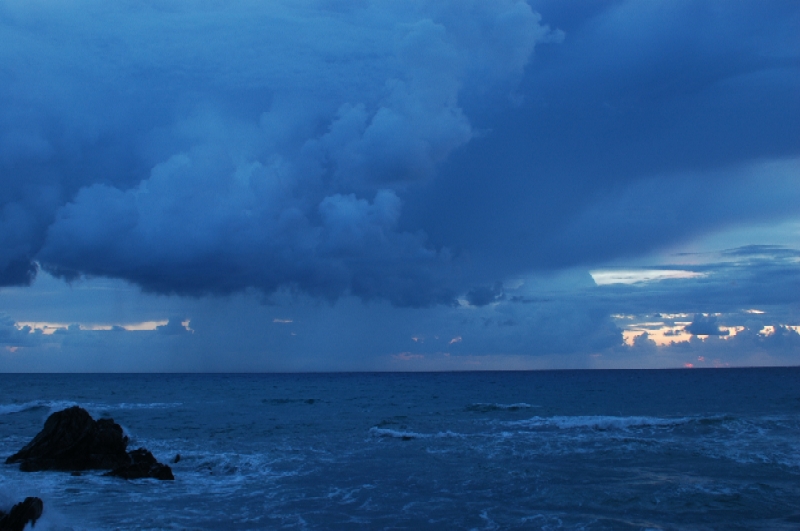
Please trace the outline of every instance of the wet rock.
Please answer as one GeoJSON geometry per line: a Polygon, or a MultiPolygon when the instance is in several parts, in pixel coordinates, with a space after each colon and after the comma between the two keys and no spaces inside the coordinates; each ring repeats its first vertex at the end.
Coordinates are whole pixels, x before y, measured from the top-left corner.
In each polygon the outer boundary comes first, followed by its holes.
{"type": "Polygon", "coordinates": [[[126,451],[128,439],[123,433],[122,428],[111,419],[94,420],[87,411],[77,406],[51,414],[46,421],[44,427],[31,442],[6,460],[6,464],[19,463],[22,471],[60,470],[65,471],[77,471],[97,469],[112,469],[128,463],[130,459],[126,451]]]}
{"type": "Polygon", "coordinates": [[[31,442],[6,460],[7,464],[19,463],[21,471],[39,471],[50,470],[69,471],[79,475],[82,470],[112,470],[109,474],[127,479],[135,479],[148,477],[166,480],[174,480],[171,469],[166,465],[159,463],[148,450],[142,448],[126,453],[128,438],[124,434],[122,428],[111,419],[102,419],[95,421],[87,411],[77,406],[51,414],[46,421],[44,427],[31,442]]]}
{"type": "Polygon", "coordinates": [[[36,522],[40,518],[43,511],[43,503],[41,499],[37,497],[27,497],[25,500],[13,506],[8,514],[0,512],[0,531],[22,531],[30,521],[32,528],[36,522]]]}
{"type": "Polygon", "coordinates": [[[149,451],[143,448],[129,452],[131,463],[114,469],[106,475],[119,477],[130,480],[130,479],[153,478],[161,480],[175,480],[171,468],[167,465],[159,463],[149,451]]]}

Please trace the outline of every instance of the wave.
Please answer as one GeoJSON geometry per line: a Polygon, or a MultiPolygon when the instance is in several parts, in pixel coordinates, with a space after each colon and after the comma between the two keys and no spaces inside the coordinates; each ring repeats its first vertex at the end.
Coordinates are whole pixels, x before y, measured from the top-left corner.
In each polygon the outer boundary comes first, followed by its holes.
{"type": "Polygon", "coordinates": [[[0,404],[0,415],[5,415],[19,413],[36,409],[49,409],[53,411],[67,408],[78,404],[76,402],[68,401],[57,401],[35,400],[30,402],[7,404],[0,404]]]}
{"type": "Polygon", "coordinates": [[[424,438],[463,438],[465,435],[449,431],[434,433],[436,434],[428,434],[409,431],[397,430],[385,428],[373,427],[369,430],[373,436],[383,438],[397,438],[405,441],[410,440],[424,438]]]}
{"type": "Polygon", "coordinates": [[[307,404],[312,405],[316,402],[320,401],[319,399],[311,398],[305,399],[299,398],[295,399],[279,398],[273,399],[262,399],[262,403],[267,404],[275,405],[296,404],[307,404]]]}
{"type": "Polygon", "coordinates": [[[535,417],[525,420],[504,422],[505,425],[532,428],[542,428],[553,427],[561,429],[587,429],[604,430],[657,427],[672,427],[694,423],[706,424],[722,422],[733,418],[726,416],[702,417],[685,417],[671,418],[640,416],[556,416],[552,417],[535,417]]]}
{"type": "Polygon", "coordinates": [[[37,409],[48,409],[50,413],[62,410],[77,405],[91,411],[125,410],[138,409],[164,409],[182,406],[182,403],[163,403],[159,402],[149,403],[125,403],[111,404],[81,403],[73,401],[57,400],[36,400],[22,403],[0,404],[0,415],[5,415],[14,414],[37,409]]]}
{"type": "Polygon", "coordinates": [[[163,403],[161,402],[155,402],[153,403],[130,403],[108,404],[89,404],[85,407],[92,407],[98,409],[119,409],[123,410],[132,409],[165,409],[179,407],[184,404],[180,402],[163,403]]]}
{"type": "Polygon", "coordinates": [[[420,438],[427,438],[431,436],[430,434],[423,434],[415,432],[396,430],[385,428],[371,427],[370,432],[373,436],[387,438],[397,438],[403,440],[410,440],[420,438]]]}
{"type": "Polygon", "coordinates": [[[517,411],[522,409],[537,408],[540,406],[523,403],[506,404],[492,403],[474,403],[469,405],[464,409],[467,411],[484,413],[496,411],[517,411]]]}

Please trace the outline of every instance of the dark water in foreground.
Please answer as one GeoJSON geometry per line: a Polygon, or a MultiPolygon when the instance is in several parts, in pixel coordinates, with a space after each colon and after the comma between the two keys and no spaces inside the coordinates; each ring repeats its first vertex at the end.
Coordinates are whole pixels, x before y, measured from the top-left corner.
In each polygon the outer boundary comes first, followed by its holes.
{"type": "Polygon", "coordinates": [[[570,371],[495,373],[280,375],[0,375],[0,455],[3,459],[28,442],[41,428],[49,412],[80,403],[95,416],[112,416],[132,438],[131,447],[146,446],[163,462],[180,453],[183,459],[173,467],[176,482],[145,480],[129,482],[92,473],[77,477],[55,472],[21,473],[13,466],[0,464],[0,507],[32,494],[45,500],[45,514],[35,530],[134,529],[569,529],[576,530],[681,529],[800,529],[800,368],[650,371],[570,371]]]}

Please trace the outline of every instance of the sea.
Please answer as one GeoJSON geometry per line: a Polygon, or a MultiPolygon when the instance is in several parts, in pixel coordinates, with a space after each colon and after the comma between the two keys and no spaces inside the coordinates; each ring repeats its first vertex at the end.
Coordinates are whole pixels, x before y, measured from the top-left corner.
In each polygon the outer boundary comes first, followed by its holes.
{"type": "Polygon", "coordinates": [[[45,510],[34,530],[449,530],[800,530],[800,368],[423,373],[275,374],[0,374],[0,456],[3,460],[35,437],[50,413],[78,404],[97,418],[114,418],[131,438],[130,449],[145,447],[174,470],[175,481],[125,480],[91,472],[78,476],[60,472],[21,473],[16,465],[0,465],[0,510],[29,495],[43,498],[45,510]]]}

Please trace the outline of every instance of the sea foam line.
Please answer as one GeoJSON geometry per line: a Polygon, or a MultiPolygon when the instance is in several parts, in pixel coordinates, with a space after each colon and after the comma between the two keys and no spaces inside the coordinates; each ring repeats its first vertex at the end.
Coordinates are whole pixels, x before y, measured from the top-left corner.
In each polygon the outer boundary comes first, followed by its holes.
{"type": "Polygon", "coordinates": [[[374,437],[389,438],[398,438],[404,440],[408,440],[422,438],[463,438],[465,435],[449,431],[432,434],[427,434],[409,431],[396,430],[384,428],[372,427],[369,431],[374,437]]]}
{"type": "Polygon", "coordinates": [[[77,405],[91,411],[117,410],[138,409],[164,409],[181,406],[183,403],[163,403],[159,402],[149,403],[127,403],[111,404],[81,403],[73,401],[55,400],[35,400],[22,403],[0,404],[0,415],[5,415],[18,413],[35,409],[47,409],[51,412],[62,410],[77,405]]]}
{"type": "Polygon", "coordinates": [[[34,409],[47,408],[51,410],[64,409],[78,404],[72,401],[57,401],[35,400],[29,402],[9,404],[0,404],[0,415],[5,415],[23,412],[34,409]]]}
{"type": "Polygon", "coordinates": [[[503,411],[515,411],[523,409],[537,408],[541,406],[524,403],[503,404],[497,403],[473,403],[466,407],[466,411],[480,412],[503,411]]]}
{"type": "Polygon", "coordinates": [[[688,424],[694,422],[719,422],[733,418],[724,416],[714,417],[690,417],[666,418],[643,416],[555,416],[551,417],[535,417],[525,420],[504,422],[503,425],[533,428],[555,427],[561,429],[574,429],[585,428],[601,430],[655,427],[671,427],[688,424]]]}

